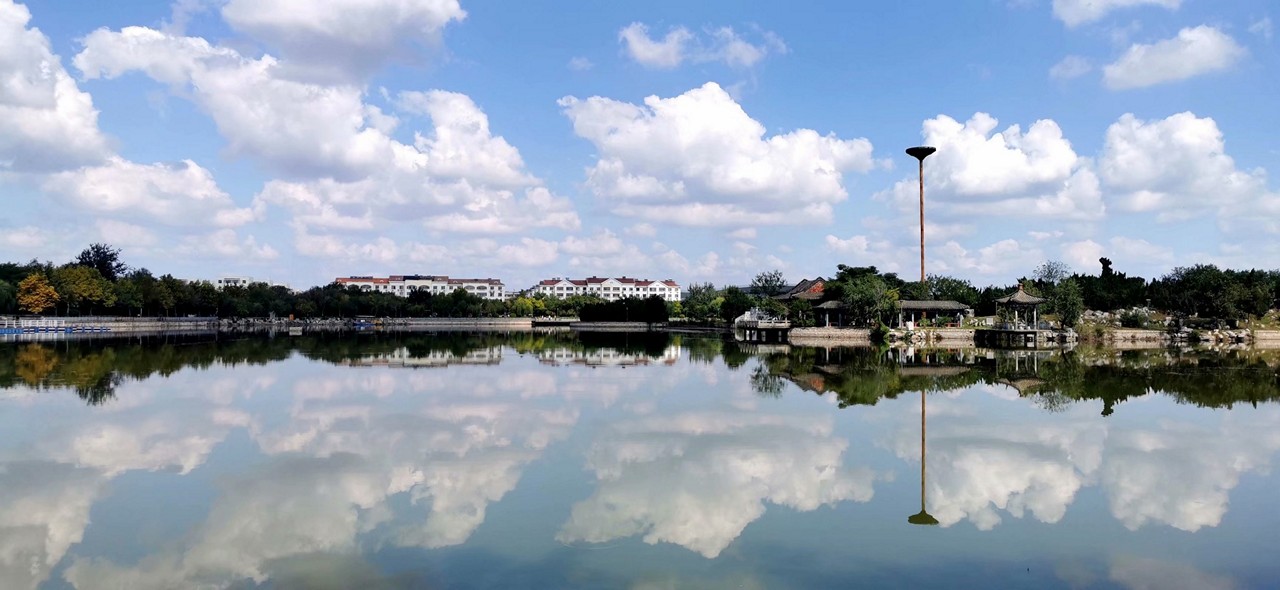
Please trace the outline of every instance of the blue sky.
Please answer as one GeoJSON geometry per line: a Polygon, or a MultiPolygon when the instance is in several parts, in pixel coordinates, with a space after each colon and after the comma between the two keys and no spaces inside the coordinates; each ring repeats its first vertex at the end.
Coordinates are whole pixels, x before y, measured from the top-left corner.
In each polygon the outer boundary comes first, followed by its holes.
{"type": "Polygon", "coordinates": [[[600,274],[744,284],[758,271],[779,267],[790,280],[833,273],[836,264],[873,265],[911,277],[918,273],[916,170],[903,148],[927,142],[940,150],[926,162],[927,270],[984,284],[1007,284],[1049,258],[1095,274],[1099,255],[1111,257],[1117,270],[1152,278],[1176,266],[1205,262],[1237,268],[1277,267],[1280,189],[1266,171],[1280,168],[1275,97],[1280,97],[1273,3],[1262,0],[1010,0],[855,3],[585,2],[474,3],[454,0],[192,0],[116,3],[0,0],[0,259],[65,261],[93,241],[121,246],[128,263],[194,280],[241,274],[303,287],[351,274],[419,273],[495,277],[518,289],[546,277],[600,274]]]}

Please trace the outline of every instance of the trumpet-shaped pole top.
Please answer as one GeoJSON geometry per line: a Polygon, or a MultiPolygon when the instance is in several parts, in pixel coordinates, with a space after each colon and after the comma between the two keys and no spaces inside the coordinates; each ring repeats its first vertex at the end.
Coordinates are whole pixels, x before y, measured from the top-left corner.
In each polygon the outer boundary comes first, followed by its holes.
{"type": "Polygon", "coordinates": [[[936,148],[928,146],[920,146],[916,147],[912,147],[905,150],[907,154],[921,161],[936,152],[936,148]]]}

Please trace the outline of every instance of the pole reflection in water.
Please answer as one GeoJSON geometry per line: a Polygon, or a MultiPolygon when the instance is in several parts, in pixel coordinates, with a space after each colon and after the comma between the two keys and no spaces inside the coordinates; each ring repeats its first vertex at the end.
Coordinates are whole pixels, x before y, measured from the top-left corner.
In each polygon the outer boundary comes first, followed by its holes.
{"type": "Polygon", "coordinates": [[[925,494],[926,476],[926,392],[921,390],[921,489],[920,512],[908,517],[908,523],[915,525],[938,525],[940,522],[926,511],[926,498],[925,494]]]}

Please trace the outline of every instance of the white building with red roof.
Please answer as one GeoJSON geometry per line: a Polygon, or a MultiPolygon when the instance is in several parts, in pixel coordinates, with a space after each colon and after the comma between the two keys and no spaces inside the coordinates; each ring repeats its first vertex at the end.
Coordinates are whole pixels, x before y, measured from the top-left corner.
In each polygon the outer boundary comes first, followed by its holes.
{"type": "Polygon", "coordinates": [[[540,281],[534,289],[536,293],[563,298],[578,295],[595,295],[610,301],[633,297],[642,299],[657,295],[668,301],[681,301],[681,287],[674,281],[669,279],[661,281],[625,277],[613,278],[593,277],[583,279],[555,278],[540,281]]]}
{"type": "Polygon", "coordinates": [[[503,300],[506,295],[504,286],[501,280],[489,278],[477,279],[460,279],[434,275],[393,275],[385,278],[366,276],[339,277],[334,281],[340,284],[359,287],[364,290],[385,292],[404,297],[408,297],[413,291],[425,291],[435,295],[446,295],[458,289],[463,289],[469,293],[484,299],[495,300],[503,300]]]}

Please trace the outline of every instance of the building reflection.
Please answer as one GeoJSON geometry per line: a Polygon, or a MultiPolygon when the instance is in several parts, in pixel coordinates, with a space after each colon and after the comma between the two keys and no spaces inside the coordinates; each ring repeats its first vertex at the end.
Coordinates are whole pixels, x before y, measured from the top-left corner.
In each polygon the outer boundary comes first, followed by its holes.
{"type": "Polygon", "coordinates": [[[449,350],[431,350],[424,353],[413,353],[407,348],[399,348],[388,353],[376,354],[342,361],[338,364],[361,367],[418,368],[445,367],[452,365],[496,365],[501,363],[503,356],[502,346],[490,346],[459,353],[449,350]]]}
{"type": "Polygon", "coordinates": [[[565,348],[544,349],[537,352],[537,358],[542,364],[555,366],[566,365],[605,366],[628,366],[658,364],[670,366],[678,362],[682,353],[678,346],[669,346],[658,355],[608,348],[600,348],[588,350],[565,348]]]}

